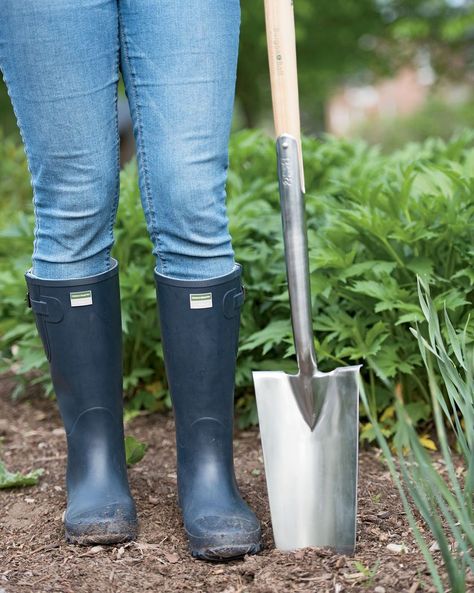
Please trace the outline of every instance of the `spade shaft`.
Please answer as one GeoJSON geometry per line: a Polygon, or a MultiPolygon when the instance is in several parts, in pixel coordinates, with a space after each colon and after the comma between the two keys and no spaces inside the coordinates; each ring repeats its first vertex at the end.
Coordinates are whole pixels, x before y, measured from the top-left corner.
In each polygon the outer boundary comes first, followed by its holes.
{"type": "MultiPolygon", "coordinates": [[[[289,134],[282,134],[276,141],[281,212],[285,251],[285,258],[291,314],[291,319],[297,359],[300,376],[310,378],[318,371],[313,337],[308,250],[305,216],[304,196],[299,177],[299,156],[297,140],[289,134]]],[[[314,415],[312,394],[306,389],[295,394],[303,416],[310,427],[314,426],[314,415]]]]}

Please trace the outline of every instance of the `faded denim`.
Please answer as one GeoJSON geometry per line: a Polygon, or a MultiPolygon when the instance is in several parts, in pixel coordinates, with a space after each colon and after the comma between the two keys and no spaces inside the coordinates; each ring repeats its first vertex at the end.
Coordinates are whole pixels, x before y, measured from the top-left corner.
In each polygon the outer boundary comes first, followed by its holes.
{"type": "Polygon", "coordinates": [[[45,279],[69,279],[99,274],[109,269],[115,217],[119,198],[119,142],[117,114],[117,86],[121,69],[131,109],[138,157],[141,198],[159,274],[185,279],[204,279],[229,273],[235,266],[226,208],[226,184],[228,161],[228,145],[234,99],[240,20],[240,0],[0,0],[0,66],[14,107],[30,169],[36,218],[32,274],[45,279]]]}

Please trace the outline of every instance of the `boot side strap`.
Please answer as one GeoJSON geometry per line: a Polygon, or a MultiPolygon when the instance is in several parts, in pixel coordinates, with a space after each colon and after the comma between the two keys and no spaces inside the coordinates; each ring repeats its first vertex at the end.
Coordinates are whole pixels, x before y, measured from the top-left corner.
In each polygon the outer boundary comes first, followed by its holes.
{"type": "Polygon", "coordinates": [[[223,300],[223,308],[225,317],[230,318],[237,314],[245,299],[245,289],[242,285],[240,288],[236,288],[229,291],[224,295],[223,300]]]}
{"type": "Polygon", "coordinates": [[[34,300],[29,294],[28,300],[31,307],[35,314],[47,317],[48,322],[56,323],[61,321],[63,318],[63,309],[60,301],[54,297],[40,296],[41,300],[34,300]]]}

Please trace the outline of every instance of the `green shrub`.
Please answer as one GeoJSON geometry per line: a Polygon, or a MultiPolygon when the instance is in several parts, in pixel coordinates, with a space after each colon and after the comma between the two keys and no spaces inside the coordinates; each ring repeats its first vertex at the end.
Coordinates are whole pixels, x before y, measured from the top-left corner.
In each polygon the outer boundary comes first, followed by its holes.
{"type": "MultiPolygon", "coordinates": [[[[327,370],[340,365],[362,362],[372,412],[382,418],[387,435],[397,431],[393,405],[395,392],[401,395],[415,424],[429,418],[431,411],[427,372],[408,328],[423,317],[417,298],[416,274],[431,284],[435,307],[446,306],[455,325],[465,324],[474,299],[474,199],[474,132],[467,132],[450,141],[430,140],[385,157],[365,143],[328,138],[323,142],[305,137],[304,142],[307,210],[314,328],[321,369],[327,370]]],[[[247,297],[242,312],[241,338],[236,382],[240,425],[256,421],[251,370],[263,369],[296,370],[284,264],[274,142],[259,131],[244,131],[231,136],[228,188],[228,210],[236,260],[242,264],[247,297]]],[[[158,407],[169,402],[156,318],[153,279],[153,259],[138,196],[135,164],[130,164],[122,174],[121,199],[118,215],[114,254],[120,262],[124,326],[125,387],[133,410],[158,407]]],[[[17,370],[20,384],[29,376],[27,371],[36,370],[36,380],[48,384],[46,368],[31,316],[25,308],[23,272],[28,265],[31,248],[32,214],[20,214],[0,235],[0,276],[4,297],[0,306],[1,347],[5,364],[17,370]]],[[[363,424],[362,438],[374,439],[374,431],[370,423],[363,424]]],[[[474,340],[473,321],[467,326],[467,342],[474,340]]]]}
{"type": "MultiPolygon", "coordinates": [[[[137,179],[136,163],[133,161],[121,173],[121,199],[115,232],[116,242],[113,255],[119,260],[122,307],[124,386],[132,411],[144,407],[151,410],[170,403],[164,385],[164,367],[156,315],[156,307],[153,274],[154,263],[136,183],[137,179]]],[[[33,242],[33,216],[30,212],[23,212],[15,217],[15,222],[0,232],[0,279],[3,289],[3,298],[0,304],[0,346],[3,356],[3,370],[14,370],[18,383],[13,396],[20,394],[27,385],[40,383],[48,395],[52,392],[47,363],[36,330],[32,313],[26,307],[25,298],[26,290],[23,274],[31,264],[31,250],[33,242]]]]}
{"type": "MultiPolygon", "coordinates": [[[[409,326],[422,318],[417,296],[416,273],[431,283],[435,304],[439,309],[444,301],[455,323],[465,323],[474,299],[474,273],[472,267],[474,251],[474,135],[471,131],[447,143],[433,139],[419,146],[413,145],[388,157],[362,143],[328,138],[324,143],[306,138],[304,144],[307,210],[313,307],[313,322],[320,364],[324,371],[342,364],[362,362],[372,410],[383,414],[386,434],[395,433],[397,426],[393,412],[394,393],[399,392],[415,423],[430,417],[431,409],[427,375],[419,352],[410,335],[409,326]]],[[[232,145],[229,210],[237,257],[243,263],[248,302],[244,310],[239,365],[240,385],[251,385],[250,369],[294,369],[293,347],[284,264],[273,143],[258,133],[246,132],[236,136],[232,145]]],[[[374,439],[373,427],[367,422],[362,431],[363,438],[374,439]]],[[[468,341],[474,338],[473,322],[468,327],[468,341]]],[[[239,402],[251,414],[252,406],[239,402]]]]}
{"type": "Polygon", "coordinates": [[[31,211],[32,205],[31,186],[23,148],[14,137],[4,137],[0,126],[0,204],[1,206],[0,229],[11,223],[11,217],[21,210],[31,211]]]}
{"type": "Polygon", "coordinates": [[[393,478],[399,490],[411,528],[432,575],[437,591],[444,593],[445,589],[430,546],[414,515],[409,499],[414,503],[435,541],[441,554],[449,583],[449,590],[455,593],[467,593],[467,571],[474,572],[474,416],[474,349],[467,346],[465,327],[455,330],[445,309],[440,321],[428,287],[420,279],[419,284],[419,297],[425,322],[421,325],[425,338],[419,328],[414,333],[418,339],[418,345],[428,377],[436,430],[441,452],[440,458],[434,459],[421,445],[417,434],[402,402],[396,400],[396,411],[400,426],[401,440],[395,456],[391,451],[376,418],[372,416],[365,392],[362,388],[362,398],[373,424],[393,478]],[[454,436],[454,446],[450,445],[447,430],[454,436]]]}

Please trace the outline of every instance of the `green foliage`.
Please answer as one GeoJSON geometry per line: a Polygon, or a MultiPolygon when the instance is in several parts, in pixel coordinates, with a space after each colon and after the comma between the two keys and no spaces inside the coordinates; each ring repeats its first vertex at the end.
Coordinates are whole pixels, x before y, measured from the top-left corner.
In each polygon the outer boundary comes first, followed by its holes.
{"type": "Polygon", "coordinates": [[[444,0],[410,0],[406,2],[393,1],[389,0],[387,4],[392,7],[393,13],[386,36],[396,42],[401,55],[405,58],[416,53],[420,47],[429,52],[431,62],[436,71],[443,77],[454,79],[458,78],[465,79],[466,71],[472,66],[473,56],[470,50],[472,43],[472,33],[474,25],[474,0],[463,0],[459,2],[444,0]]]}
{"type": "Polygon", "coordinates": [[[0,218],[0,229],[3,229],[7,224],[11,222],[11,217],[21,210],[26,209],[31,210],[31,188],[25,156],[23,148],[16,138],[11,136],[5,137],[0,126],[0,181],[1,209],[2,215],[0,218]]]}
{"type": "Polygon", "coordinates": [[[120,281],[122,312],[124,367],[124,387],[132,401],[132,407],[153,409],[157,400],[167,397],[162,383],[164,376],[164,366],[156,310],[156,298],[153,278],[154,262],[151,243],[148,236],[138,188],[136,161],[131,161],[121,174],[120,202],[115,230],[116,243],[112,255],[118,260],[121,272],[120,281]]]}
{"type": "Polygon", "coordinates": [[[141,461],[145,454],[148,447],[146,443],[139,441],[132,436],[128,434],[125,438],[125,442],[126,460],[127,465],[133,465],[141,461]]]}
{"type": "Polygon", "coordinates": [[[7,470],[5,465],[0,459],[0,489],[15,488],[36,485],[40,476],[44,473],[44,470],[40,468],[32,471],[26,474],[22,474],[21,472],[12,473],[7,470]]]}
{"type": "Polygon", "coordinates": [[[466,571],[474,571],[473,551],[474,547],[474,349],[469,345],[466,325],[453,325],[446,308],[440,315],[426,283],[419,278],[418,287],[419,297],[424,323],[414,332],[427,374],[437,436],[441,454],[440,459],[434,459],[421,444],[412,422],[401,399],[396,401],[396,411],[400,427],[401,437],[396,456],[391,451],[376,418],[372,414],[367,396],[362,388],[362,396],[367,412],[373,423],[377,438],[382,448],[393,478],[399,489],[410,525],[430,570],[437,590],[441,593],[445,590],[424,532],[419,526],[409,502],[410,498],[422,516],[432,536],[437,541],[443,560],[450,586],[449,590],[458,593],[466,593],[466,571]],[[449,443],[447,430],[455,437],[453,447],[449,443]],[[398,461],[399,471],[396,466],[395,457],[398,461]]]}
{"type": "MultiPolygon", "coordinates": [[[[428,53],[435,71],[441,79],[452,78],[464,79],[473,62],[472,43],[472,32],[474,21],[474,2],[470,0],[456,4],[449,0],[317,0],[295,0],[294,5],[298,62],[298,76],[303,127],[312,132],[324,129],[324,104],[339,85],[348,82],[373,82],[377,76],[392,74],[396,69],[416,59],[421,48],[428,53]]],[[[268,76],[268,64],[263,3],[251,0],[242,1],[242,19],[237,84],[237,96],[245,127],[253,127],[267,120],[261,114],[268,113],[271,105],[268,76]]]]}
{"type": "MultiPolygon", "coordinates": [[[[416,292],[416,275],[420,274],[432,283],[436,306],[446,305],[456,323],[465,323],[473,302],[474,275],[472,271],[474,207],[472,196],[474,186],[473,133],[467,133],[447,143],[432,139],[421,145],[412,145],[388,157],[362,143],[327,138],[325,142],[304,139],[307,216],[314,328],[320,364],[324,371],[345,364],[364,363],[363,375],[368,387],[373,414],[386,412],[385,427],[390,435],[399,429],[389,412],[396,392],[401,393],[414,419],[419,422],[429,418],[431,408],[427,377],[420,354],[409,333],[410,325],[423,318],[416,292]]],[[[278,192],[274,172],[276,167],[273,143],[258,132],[242,132],[233,138],[229,182],[229,212],[237,259],[243,264],[244,281],[247,288],[247,302],[243,309],[243,322],[238,374],[239,386],[251,385],[251,371],[260,369],[292,371],[295,367],[284,263],[278,192]]],[[[368,423],[362,432],[363,438],[374,439],[368,423]]],[[[468,326],[468,340],[474,339],[474,325],[468,326]]]]}
{"type": "MultiPolygon", "coordinates": [[[[132,409],[160,409],[169,402],[166,391],[160,382],[164,376],[164,365],[157,321],[155,293],[153,281],[154,263],[138,192],[136,163],[132,161],[121,174],[121,198],[115,231],[116,243],[113,255],[119,260],[122,306],[124,387],[132,409]]],[[[52,393],[47,364],[31,313],[26,306],[23,273],[31,266],[30,257],[33,240],[33,215],[25,200],[23,206],[25,212],[17,213],[12,223],[0,232],[0,275],[3,297],[0,307],[0,351],[3,355],[3,364],[0,369],[4,371],[14,371],[18,380],[18,386],[13,395],[20,395],[27,385],[41,383],[47,394],[52,393]],[[15,258],[12,253],[18,254],[15,258]]],[[[17,163],[18,170],[24,173],[24,163],[17,163]]],[[[8,204],[8,194],[4,203],[8,204]]]]}
{"type": "Polygon", "coordinates": [[[365,565],[359,561],[354,561],[353,564],[358,571],[361,575],[365,576],[365,581],[364,583],[365,587],[372,587],[379,568],[380,560],[377,560],[374,566],[371,568],[365,565]]]}
{"type": "MultiPolygon", "coordinates": [[[[372,414],[382,418],[387,436],[399,430],[393,407],[395,394],[401,395],[414,422],[421,425],[431,414],[429,380],[422,357],[410,333],[410,326],[424,318],[417,297],[416,274],[431,283],[434,303],[439,310],[445,305],[455,325],[465,324],[474,299],[474,273],[472,267],[474,251],[474,133],[468,132],[449,141],[430,140],[387,156],[361,142],[349,142],[328,137],[323,141],[304,138],[307,219],[316,348],[322,370],[362,362],[372,414]]],[[[237,408],[241,427],[256,422],[252,377],[252,370],[296,371],[283,251],[274,141],[258,131],[242,131],[231,136],[228,187],[228,211],[236,261],[242,264],[246,298],[242,311],[241,336],[236,380],[237,408]]],[[[156,410],[169,405],[157,317],[153,281],[153,258],[139,201],[136,166],[132,163],[121,174],[121,193],[114,254],[120,262],[124,340],[124,382],[131,416],[142,408],[156,410]]],[[[46,364],[31,314],[25,306],[23,272],[28,268],[32,242],[32,214],[18,213],[0,233],[0,279],[4,296],[0,304],[0,346],[5,368],[16,371],[20,387],[27,382],[41,382],[50,390],[46,364]]],[[[361,437],[372,441],[375,437],[373,426],[365,422],[361,437]]],[[[466,328],[466,342],[474,340],[473,321],[466,328]]]]}
{"type": "MultiPolygon", "coordinates": [[[[384,37],[388,31],[384,16],[373,0],[321,0],[317,3],[312,0],[298,0],[294,3],[298,65],[298,75],[303,121],[311,130],[322,129],[324,119],[323,106],[330,93],[344,78],[368,70],[387,73],[389,62],[380,52],[373,52],[377,37],[384,37]]],[[[262,121],[261,114],[271,109],[266,35],[263,2],[244,0],[242,4],[242,18],[237,83],[237,97],[244,116],[244,126],[253,127],[262,121]]]]}

